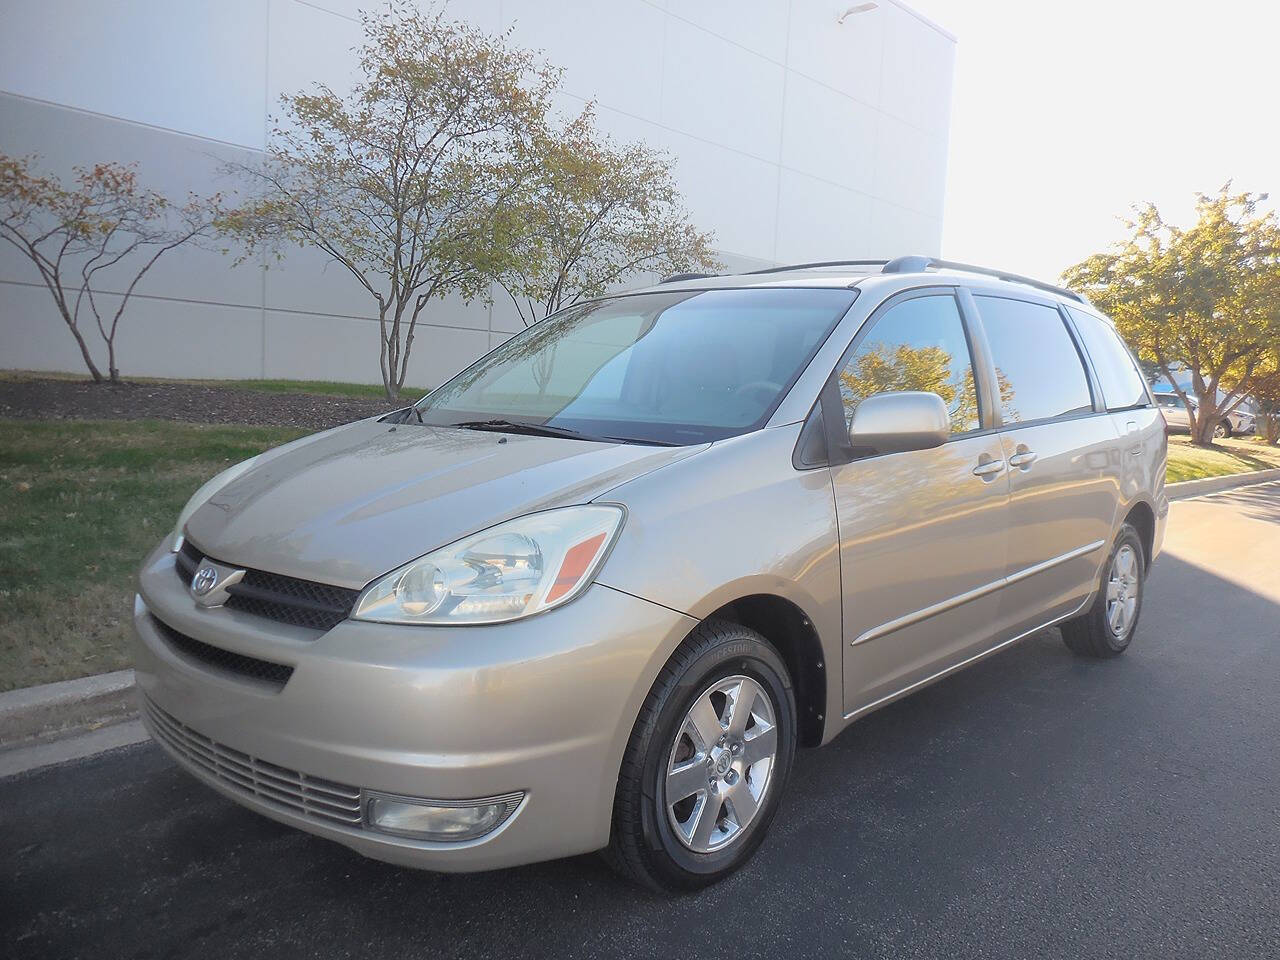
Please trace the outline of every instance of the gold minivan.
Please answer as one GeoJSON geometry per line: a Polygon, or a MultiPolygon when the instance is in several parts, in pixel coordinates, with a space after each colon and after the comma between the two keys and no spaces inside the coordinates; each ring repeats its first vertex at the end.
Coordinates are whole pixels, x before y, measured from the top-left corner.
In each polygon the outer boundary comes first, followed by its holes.
{"type": "Polygon", "coordinates": [[[1161,545],[1167,516],[1165,424],[1116,328],[1079,295],[1021,277],[917,256],[895,260],[808,264],[734,276],[680,277],[645,290],[575,304],[511,339],[409,408],[304,438],[229,469],[196,492],[171,535],[144,561],[135,607],[137,674],[147,726],[157,741],[194,775],[244,806],[383,860],[443,871],[483,870],[602,849],[625,875],[654,888],[697,888],[741,867],[766,837],[798,748],[823,745],[859,717],[1054,623],[1077,654],[1108,658],[1126,650],[1138,624],[1145,576],[1161,545]]]}

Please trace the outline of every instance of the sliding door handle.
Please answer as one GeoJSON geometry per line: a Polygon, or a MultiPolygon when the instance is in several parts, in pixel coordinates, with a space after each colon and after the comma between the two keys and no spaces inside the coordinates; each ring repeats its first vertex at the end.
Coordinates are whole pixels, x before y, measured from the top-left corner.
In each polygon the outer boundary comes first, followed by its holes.
{"type": "Polygon", "coordinates": [[[1009,458],[1008,462],[1011,467],[1023,468],[1028,467],[1036,460],[1038,455],[1034,452],[1029,450],[1025,450],[1015,454],[1009,458]]]}
{"type": "Polygon", "coordinates": [[[972,470],[973,474],[986,480],[992,479],[1005,468],[1005,461],[1001,459],[991,459],[981,462],[972,470]]]}

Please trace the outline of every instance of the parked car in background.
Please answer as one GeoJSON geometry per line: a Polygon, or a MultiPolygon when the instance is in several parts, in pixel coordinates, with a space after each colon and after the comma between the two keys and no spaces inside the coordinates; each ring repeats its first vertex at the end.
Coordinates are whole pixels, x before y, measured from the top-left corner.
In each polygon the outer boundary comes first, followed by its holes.
{"type": "Polygon", "coordinates": [[[1167,520],[1165,428],[1144,380],[1113,325],[1080,296],[1033,280],[922,257],[805,265],[741,275],[689,278],[574,305],[517,335],[409,408],[298,440],[229,470],[200,489],[143,565],[135,607],[136,671],[145,721],[154,738],[195,776],[247,807],[386,861],[441,870],[482,870],[604,849],[615,868],[651,888],[691,889],[738,869],[759,846],[778,809],[797,748],[823,745],[855,720],[1053,624],[1078,656],[1115,658],[1131,644],[1167,520]]]}
{"type": "MultiPolygon", "coordinates": [[[[1177,432],[1190,432],[1190,421],[1186,405],[1178,395],[1173,393],[1157,392],[1155,396],[1157,404],[1170,430],[1177,432]]],[[[1241,407],[1229,413],[1215,426],[1213,437],[1221,438],[1252,433],[1256,430],[1256,418],[1241,407]]],[[[1193,409],[1198,410],[1198,404],[1194,397],[1187,396],[1193,409]]]]}

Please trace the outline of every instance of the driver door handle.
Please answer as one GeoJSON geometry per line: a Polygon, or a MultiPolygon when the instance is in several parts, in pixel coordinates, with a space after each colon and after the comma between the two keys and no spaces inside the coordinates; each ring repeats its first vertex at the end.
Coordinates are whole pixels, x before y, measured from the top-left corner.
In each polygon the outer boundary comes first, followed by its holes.
{"type": "Polygon", "coordinates": [[[984,478],[992,477],[1002,471],[1005,466],[1005,461],[1000,459],[993,459],[979,463],[971,472],[976,476],[984,478]]]}

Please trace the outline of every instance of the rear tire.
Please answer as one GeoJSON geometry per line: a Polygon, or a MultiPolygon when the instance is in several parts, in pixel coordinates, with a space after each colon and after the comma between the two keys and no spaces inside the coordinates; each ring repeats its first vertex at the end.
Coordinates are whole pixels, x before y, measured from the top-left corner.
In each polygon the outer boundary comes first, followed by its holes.
{"type": "Polygon", "coordinates": [[[1062,624],[1061,632],[1064,643],[1076,655],[1093,658],[1112,658],[1127,650],[1136,630],[1144,594],[1146,562],[1141,536],[1134,527],[1126,523],[1121,528],[1103,570],[1094,603],[1087,612],[1062,624]]]}
{"type": "Polygon", "coordinates": [[[1224,420],[1214,427],[1213,437],[1218,439],[1229,438],[1232,434],[1231,424],[1228,420],[1224,420]]]}
{"type": "Polygon", "coordinates": [[[797,739],[796,702],[787,669],[775,649],[757,632],[727,621],[705,621],[692,632],[663,668],[639,713],[621,765],[615,796],[610,846],[605,851],[606,860],[624,877],[655,891],[692,890],[712,884],[741,867],[760,846],[778,807],[793,761],[797,739]]]}

